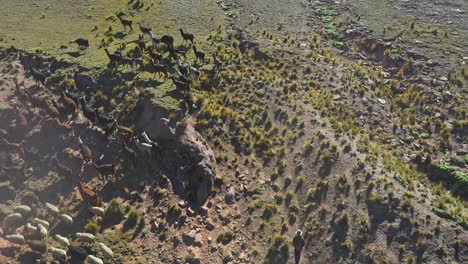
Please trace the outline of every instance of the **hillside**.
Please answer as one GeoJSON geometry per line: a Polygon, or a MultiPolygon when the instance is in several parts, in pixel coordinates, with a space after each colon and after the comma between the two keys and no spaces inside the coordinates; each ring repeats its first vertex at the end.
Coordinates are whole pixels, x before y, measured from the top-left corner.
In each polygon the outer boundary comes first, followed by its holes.
{"type": "Polygon", "coordinates": [[[294,263],[293,236],[300,228],[306,240],[300,263],[468,263],[468,136],[467,102],[468,73],[466,1],[449,0],[445,6],[426,0],[426,4],[389,1],[350,1],[346,4],[315,1],[150,1],[6,1],[0,18],[0,84],[0,222],[0,263],[32,263],[41,262],[82,263],[89,254],[111,263],[294,263]],[[45,235],[30,230],[40,227],[35,217],[51,223],[45,235]],[[94,234],[94,243],[79,242],[77,231],[94,234]],[[69,40],[87,38],[90,47],[81,49],[69,40]],[[51,248],[65,249],[68,255],[61,260],[51,248]],[[132,21],[133,31],[123,26],[118,17],[132,21]],[[194,41],[184,40],[178,29],[194,35],[194,41]],[[58,234],[69,239],[71,246],[66,246],[54,237],[58,234]],[[12,241],[11,234],[23,234],[25,243],[12,241]],[[47,252],[31,245],[32,240],[47,246],[47,252]],[[110,258],[99,242],[108,246],[114,253],[110,258]],[[174,38],[173,49],[162,36],[174,38]],[[150,27],[155,39],[145,32],[141,27],[150,27]],[[12,220],[14,212],[22,212],[20,219],[12,220]],[[30,213],[17,206],[29,205],[30,213]],[[58,212],[45,203],[56,205],[58,212]],[[81,98],[73,102],[74,93],[81,98]]]}

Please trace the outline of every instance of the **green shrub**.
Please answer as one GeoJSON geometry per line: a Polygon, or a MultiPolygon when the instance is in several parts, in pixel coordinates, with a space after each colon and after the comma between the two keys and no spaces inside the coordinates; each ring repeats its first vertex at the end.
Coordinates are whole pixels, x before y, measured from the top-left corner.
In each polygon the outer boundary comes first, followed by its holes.
{"type": "Polygon", "coordinates": [[[37,202],[39,199],[37,195],[32,191],[25,191],[21,196],[21,202],[25,204],[30,205],[37,202]]]}
{"type": "Polygon", "coordinates": [[[153,197],[156,199],[162,199],[160,198],[164,197],[164,190],[159,187],[156,187],[155,191],[154,189],[153,197]]]}
{"type": "Polygon", "coordinates": [[[278,234],[274,236],[274,239],[273,244],[268,250],[266,258],[268,259],[267,263],[286,263],[289,257],[289,250],[290,252],[289,244],[290,244],[285,237],[279,234],[278,234]]]}
{"type": "Polygon", "coordinates": [[[139,219],[139,215],[137,210],[133,209],[131,209],[128,215],[128,217],[125,223],[128,227],[135,227],[138,222],[139,219]]]}
{"type": "Polygon", "coordinates": [[[426,132],[424,132],[420,134],[419,137],[425,139],[429,139],[430,138],[430,134],[426,132]]]}
{"type": "Polygon", "coordinates": [[[464,173],[460,171],[456,171],[454,174],[455,178],[457,182],[458,183],[462,186],[468,186],[468,174],[464,173]]]}
{"type": "Polygon", "coordinates": [[[124,217],[125,213],[124,212],[124,208],[121,202],[117,199],[113,199],[109,204],[105,212],[105,214],[104,218],[110,220],[120,220],[124,217]]]}
{"type": "Polygon", "coordinates": [[[235,237],[235,234],[229,231],[221,233],[220,233],[217,238],[217,243],[221,243],[225,245],[232,241],[235,237]]]}
{"type": "Polygon", "coordinates": [[[91,220],[89,220],[87,224],[86,224],[84,228],[86,232],[90,233],[95,234],[98,232],[100,227],[99,226],[95,221],[91,220]]]}
{"type": "Polygon", "coordinates": [[[455,167],[451,166],[446,163],[442,161],[437,161],[435,164],[436,167],[441,170],[446,172],[451,173],[455,171],[456,170],[455,167]]]}
{"type": "Polygon", "coordinates": [[[178,204],[175,204],[171,205],[168,211],[168,215],[169,214],[175,217],[179,217],[180,216],[182,212],[181,208],[176,205],[178,204]]]}
{"type": "Polygon", "coordinates": [[[464,188],[468,188],[468,174],[456,170],[456,167],[450,165],[442,161],[439,161],[435,163],[435,167],[448,175],[444,175],[445,178],[450,181],[454,181],[458,186],[458,188],[461,188],[461,192],[463,192],[464,188]]]}
{"type": "Polygon", "coordinates": [[[277,206],[274,204],[266,204],[264,208],[264,210],[262,216],[265,219],[270,219],[273,215],[273,214],[277,212],[277,206]]]}

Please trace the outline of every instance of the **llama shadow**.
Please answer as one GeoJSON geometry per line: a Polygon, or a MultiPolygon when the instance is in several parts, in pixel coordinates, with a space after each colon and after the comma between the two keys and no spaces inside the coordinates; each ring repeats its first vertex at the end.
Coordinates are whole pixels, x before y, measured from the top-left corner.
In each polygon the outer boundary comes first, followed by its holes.
{"type": "Polygon", "coordinates": [[[320,177],[324,178],[325,177],[329,175],[330,175],[333,164],[332,162],[325,162],[320,168],[318,173],[320,177]]]}
{"type": "Polygon", "coordinates": [[[174,89],[173,90],[167,91],[167,93],[166,94],[175,98],[176,99],[183,99],[183,94],[180,90],[174,89]]]}
{"type": "Polygon", "coordinates": [[[81,54],[79,51],[75,51],[73,52],[68,52],[64,53],[72,57],[76,58],[82,55],[81,54]]]}
{"type": "Polygon", "coordinates": [[[122,39],[126,37],[127,35],[126,33],[122,32],[118,32],[114,34],[113,37],[118,39],[122,39]]]}
{"type": "Polygon", "coordinates": [[[140,222],[135,230],[132,235],[131,240],[132,241],[141,234],[145,225],[140,222]]]}
{"type": "Polygon", "coordinates": [[[160,86],[166,82],[154,79],[152,79],[145,82],[146,85],[147,83],[147,87],[154,87],[156,88],[160,86]]]}
{"type": "Polygon", "coordinates": [[[18,259],[19,263],[26,264],[35,264],[39,262],[35,261],[42,258],[41,254],[31,251],[27,251],[18,256],[18,259]]]}

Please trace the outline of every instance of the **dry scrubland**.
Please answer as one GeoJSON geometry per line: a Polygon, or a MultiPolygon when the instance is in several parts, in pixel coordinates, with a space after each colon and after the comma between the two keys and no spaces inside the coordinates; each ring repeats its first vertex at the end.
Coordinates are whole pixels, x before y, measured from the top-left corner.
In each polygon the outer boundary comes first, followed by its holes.
{"type": "MultiPolygon", "coordinates": [[[[468,146],[467,94],[468,72],[463,16],[453,15],[453,24],[446,24],[451,8],[440,8],[441,20],[431,21],[431,0],[426,9],[408,3],[404,12],[392,1],[379,1],[376,5],[389,7],[389,16],[382,16],[365,1],[351,1],[350,6],[291,0],[286,4],[273,1],[141,1],[40,1],[9,1],[0,13],[1,30],[0,123],[2,143],[0,151],[0,220],[4,220],[20,203],[33,207],[29,220],[36,216],[52,222],[49,236],[41,239],[50,247],[64,247],[52,238],[56,233],[69,237],[71,244],[111,263],[292,263],[294,257],[291,242],[295,229],[303,230],[306,241],[301,263],[468,263],[468,212],[466,205],[468,186],[468,146]],[[172,35],[180,52],[189,51],[181,63],[197,67],[201,76],[191,76],[190,92],[184,93],[179,85],[152,72],[149,53],[139,51],[136,42],[140,30],[136,22],[152,27],[155,36],[172,35]],[[58,109],[66,109],[59,93],[63,87],[82,95],[102,114],[112,114],[120,125],[130,128],[137,135],[146,130],[154,142],[148,155],[139,151],[135,142],[126,141],[126,133],[105,137],[106,126],[89,119],[82,106],[75,115],[58,114],[62,126],[50,126],[47,119],[56,115],[50,106],[55,99],[58,109]],[[84,161],[87,156],[78,142],[78,135],[91,150],[96,163],[116,164],[117,177],[99,181],[98,171],[84,161]],[[143,65],[134,69],[128,66],[111,67],[104,51],[105,46],[111,51],[121,48],[124,55],[142,60],[143,65]],[[89,232],[113,251],[113,260],[108,259],[98,243],[87,244],[75,240],[75,232],[89,232]],[[197,62],[191,44],[183,41],[178,28],[194,34],[196,47],[205,53],[206,63],[197,62]],[[46,202],[56,204],[60,212],[73,216],[73,224],[66,224],[47,209],[46,202]],[[46,88],[35,83],[28,69],[29,64],[47,75],[46,88]],[[68,41],[79,37],[88,38],[90,45],[89,51],[81,51],[68,41]],[[96,196],[102,200],[103,215],[96,216],[90,208],[96,196]],[[133,20],[134,33],[125,30],[115,15],[133,20]],[[48,99],[37,106],[20,91],[32,92],[37,100],[48,99]],[[76,188],[81,179],[90,193],[76,188]],[[136,153],[122,148],[122,141],[136,153]],[[213,184],[204,185],[208,174],[213,184]],[[77,10],[71,15],[65,15],[67,10],[77,10]],[[423,13],[415,18],[417,8],[423,13]],[[28,121],[22,125],[22,114],[28,121]],[[58,166],[57,161],[71,170],[58,166]]],[[[30,246],[19,247],[2,237],[0,241],[0,260],[31,264],[35,258],[53,259],[52,254],[42,254],[30,246]]],[[[168,66],[170,76],[180,78],[177,64],[163,46],[161,63],[168,66]]],[[[25,233],[26,227],[8,228],[4,225],[3,234],[25,233]]],[[[468,12],[466,4],[452,1],[453,8],[468,12]]],[[[70,263],[82,263],[69,249],[70,263]]]]}

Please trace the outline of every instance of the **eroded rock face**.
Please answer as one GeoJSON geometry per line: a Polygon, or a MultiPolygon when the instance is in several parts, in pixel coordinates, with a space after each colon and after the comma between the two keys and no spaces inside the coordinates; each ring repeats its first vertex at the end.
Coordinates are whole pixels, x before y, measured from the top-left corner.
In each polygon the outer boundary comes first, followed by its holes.
{"type": "Polygon", "coordinates": [[[140,101],[139,107],[141,111],[137,121],[138,128],[146,132],[151,139],[161,141],[159,140],[170,142],[170,149],[162,150],[162,162],[168,171],[173,172],[173,177],[178,182],[188,182],[187,196],[201,204],[205,202],[210,194],[216,174],[216,164],[214,152],[200,134],[194,128],[190,123],[185,128],[177,128],[173,121],[167,120],[167,110],[156,107],[148,100],[140,101]]]}
{"type": "Polygon", "coordinates": [[[87,73],[83,73],[75,72],[74,77],[75,84],[80,90],[90,89],[94,90],[98,85],[95,77],[87,73]]]}
{"type": "Polygon", "coordinates": [[[192,126],[188,125],[178,141],[178,148],[181,153],[185,153],[192,164],[191,169],[187,174],[190,187],[196,189],[196,197],[199,202],[206,200],[210,194],[214,179],[216,176],[216,165],[215,156],[213,151],[201,136],[192,126]]]}
{"type": "Polygon", "coordinates": [[[140,101],[139,106],[140,110],[140,114],[137,121],[137,127],[145,131],[151,138],[165,140],[174,140],[177,138],[175,134],[171,132],[175,130],[175,124],[168,123],[161,119],[167,117],[168,111],[162,108],[159,108],[152,105],[149,99],[140,101]]]}

